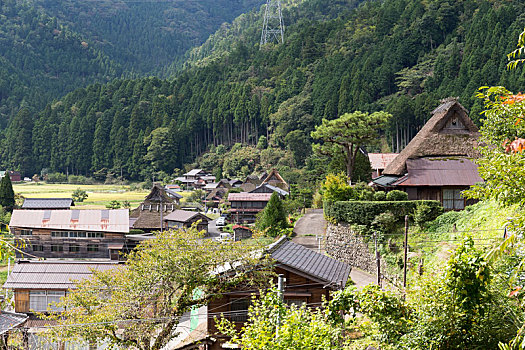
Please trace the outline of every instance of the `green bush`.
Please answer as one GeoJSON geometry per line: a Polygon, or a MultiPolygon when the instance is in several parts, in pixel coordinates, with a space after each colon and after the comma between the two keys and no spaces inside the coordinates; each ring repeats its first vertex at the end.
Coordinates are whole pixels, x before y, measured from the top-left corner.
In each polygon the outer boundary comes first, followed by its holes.
{"type": "Polygon", "coordinates": [[[439,216],[443,213],[443,208],[434,208],[425,203],[418,203],[414,212],[414,222],[420,227],[425,227],[429,223],[435,220],[439,216]]]}
{"type": "Polygon", "coordinates": [[[45,176],[45,178],[46,182],[51,183],[67,183],[67,175],[62,173],[54,172],[56,173],[50,173],[45,176]]]}
{"type": "Polygon", "coordinates": [[[408,194],[405,192],[398,190],[394,190],[387,193],[386,198],[387,201],[407,201],[408,199],[408,194]]]}
{"type": "Polygon", "coordinates": [[[385,201],[386,199],[386,192],[382,191],[377,191],[379,192],[375,192],[373,198],[374,201],[385,201]]]}
{"type": "Polygon", "coordinates": [[[367,183],[362,182],[358,182],[353,188],[355,195],[355,199],[363,201],[370,201],[374,200],[374,196],[375,190],[371,187],[367,185],[367,183]]]}
{"type": "Polygon", "coordinates": [[[377,216],[388,211],[392,212],[395,216],[397,221],[402,221],[405,215],[412,215],[417,205],[427,204],[433,210],[442,211],[441,204],[437,201],[342,201],[331,203],[324,201],[324,213],[326,217],[336,222],[345,222],[350,224],[370,226],[377,216]]]}

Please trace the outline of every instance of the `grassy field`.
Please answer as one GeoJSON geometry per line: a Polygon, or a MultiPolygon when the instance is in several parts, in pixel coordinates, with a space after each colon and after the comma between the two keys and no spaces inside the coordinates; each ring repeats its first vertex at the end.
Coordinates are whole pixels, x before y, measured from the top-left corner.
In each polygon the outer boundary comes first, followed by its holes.
{"type": "Polygon", "coordinates": [[[116,200],[120,202],[129,201],[132,208],[136,207],[145,197],[150,192],[145,190],[135,191],[131,191],[129,186],[119,185],[105,185],[101,184],[97,185],[54,184],[35,183],[22,183],[13,185],[14,192],[28,198],[70,198],[74,190],[78,188],[87,191],[88,197],[83,203],[76,203],[76,206],[85,209],[101,209],[112,200],[116,200]]]}

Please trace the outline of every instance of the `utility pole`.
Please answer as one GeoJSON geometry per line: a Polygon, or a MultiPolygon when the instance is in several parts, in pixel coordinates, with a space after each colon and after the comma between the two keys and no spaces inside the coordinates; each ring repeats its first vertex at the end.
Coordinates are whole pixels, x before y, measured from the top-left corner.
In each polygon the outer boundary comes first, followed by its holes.
{"type": "Polygon", "coordinates": [[[279,43],[284,43],[284,25],[282,16],[281,5],[281,0],[266,0],[265,12],[263,21],[263,25],[260,43],[260,47],[261,49],[264,45],[273,41],[277,41],[279,43]]]}
{"type": "Polygon", "coordinates": [[[403,286],[406,290],[407,280],[407,268],[408,248],[408,215],[406,215],[405,218],[405,227],[404,246],[404,269],[403,286]]]}
{"type": "Polygon", "coordinates": [[[380,257],[378,249],[377,240],[377,233],[374,232],[373,238],[374,236],[375,250],[376,259],[377,269],[377,283],[379,287],[382,287],[381,282],[381,274],[380,257]]]}
{"type": "MultiPolygon", "coordinates": [[[[278,296],[281,303],[283,302],[284,298],[284,289],[285,279],[283,274],[279,274],[278,277],[278,296]]],[[[279,335],[280,319],[280,310],[277,316],[276,333],[275,337],[277,339],[279,335]]]]}

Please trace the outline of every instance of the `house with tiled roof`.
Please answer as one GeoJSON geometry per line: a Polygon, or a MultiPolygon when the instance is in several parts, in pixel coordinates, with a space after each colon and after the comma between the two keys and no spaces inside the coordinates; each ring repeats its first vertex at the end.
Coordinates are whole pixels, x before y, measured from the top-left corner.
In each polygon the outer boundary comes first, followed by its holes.
{"type": "Polygon", "coordinates": [[[154,184],[151,191],[141,204],[130,212],[129,228],[136,230],[140,230],[147,232],[159,231],[165,227],[161,225],[164,221],[163,218],[175,210],[179,209],[179,200],[182,196],[175,192],[169,193],[159,184],[154,184]]]}
{"type": "MultiPolygon", "coordinates": [[[[270,255],[274,263],[272,268],[276,275],[282,274],[285,279],[284,291],[283,295],[285,303],[299,305],[304,304],[314,307],[321,305],[323,299],[330,300],[330,292],[343,289],[348,281],[351,269],[349,265],[290,241],[287,237],[283,237],[266,249],[266,253],[270,255]]],[[[177,344],[173,344],[172,349],[198,349],[201,344],[206,350],[215,350],[224,349],[224,344],[228,342],[229,338],[218,331],[215,320],[211,314],[216,315],[222,313],[239,328],[247,321],[247,315],[252,295],[257,295],[253,288],[240,286],[223,293],[221,297],[210,302],[205,309],[198,313],[202,315],[191,330],[177,344]]],[[[273,281],[276,285],[276,277],[273,281]]]]}
{"type": "Polygon", "coordinates": [[[230,219],[236,223],[255,223],[256,215],[265,208],[272,194],[270,193],[256,193],[242,192],[240,193],[229,193],[228,197],[228,201],[230,204],[230,219]]]}
{"type": "Polygon", "coordinates": [[[75,206],[73,199],[69,198],[25,198],[21,209],[31,209],[54,210],[65,210],[70,209],[71,206],[75,206]]]}

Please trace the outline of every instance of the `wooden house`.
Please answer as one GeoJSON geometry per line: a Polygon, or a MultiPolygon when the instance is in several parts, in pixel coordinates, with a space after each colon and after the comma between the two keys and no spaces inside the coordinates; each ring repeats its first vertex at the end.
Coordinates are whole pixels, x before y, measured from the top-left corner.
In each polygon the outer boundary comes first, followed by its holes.
{"type": "Polygon", "coordinates": [[[44,210],[67,210],[71,208],[69,207],[75,206],[73,199],[69,198],[25,198],[24,202],[21,209],[44,210]]]}
{"type": "MultiPolygon", "coordinates": [[[[283,237],[269,247],[267,251],[274,260],[274,273],[283,275],[285,279],[284,298],[285,303],[300,305],[304,303],[312,307],[320,306],[324,298],[330,301],[330,292],[344,288],[348,279],[351,269],[349,265],[294,243],[283,237]]],[[[177,349],[200,349],[215,350],[224,349],[223,345],[230,339],[218,331],[213,315],[208,317],[207,313],[215,314],[222,313],[240,329],[247,320],[247,313],[250,302],[251,296],[258,293],[252,288],[237,288],[224,293],[221,297],[210,302],[204,312],[205,316],[189,335],[178,344],[172,348],[177,349]]]]}
{"type": "Polygon", "coordinates": [[[256,215],[263,210],[270,199],[272,193],[253,193],[243,192],[241,193],[230,193],[228,196],[228,202],[230,203],[230,207],[231,220],[237,223],[255,223],[256,215]]]}
{"type": "Polygon", "coordinates": [[[16,252],[16,257],[49,258],[75,258],[82,259],[91,258],[119,260],[122,252],[127,251],[125,246],[126,240],[125,236],[129,231],[129,215],[127,209],[119,209],[115,210],[14,210],[9,225],[11,232],[17,241],[22,242],[20,250],[16,252]]]}
{"type": "Polygon", "coordinates": [[[262,184],[268,184],[272,186],[280,188],[288,192],[289,192],[289,185],[282,177],[276,169],[272,169],[270,173],[267,176],[262,182],[262,184]]]}
{"type": "Polygon", "coordinates": [[[131,229],[140,230],[147,232],[160,231],[163,226],[161,227],[164,217],[175,210],[179,209],[179,199],[180,193],[172,192],[178,196],[171,197],[162,186],[158,184],[154,184],[152,190],[141,204],[130,212],[130,219],[129,226],[131,229]]]}
{"type": "Polygon", "coordinates": [[[372,180],[372,185],[384,190],[397,189],[406,191],[410,200],[436,200],[441,202],[446,210],[462,210],[468,203],[460,193],[474,184],[482,181],[475,164],[472,160],[478,156],[477,148],[479,135],[478,129],[469,117],[465,108],[456,99],[447,99],[433,111],[433,115],[430,119],[413,139],[385,169],[382,176],[372,180]]]}
{"type": "Polygon", "coordinates": [[[277,192],[281,199],[286,198],[289,194],[289,192],[281,188],[273,186],[267,183],[263,183],[248,193],[268,193],[272,194],[273,192],[277,192]]]}
{"type": "Polygon", "coordinates": [[[240,187],[244,192],[250,192],[261,184],[261,180],[255,175],[248,175],[240,187]]]}
{"type": "Polygon", "coordinates": [[[206,235],[208,232],[208,224],[210,220],[207,216],[198,212],[192,211],[179,210],[175,210],[169,214],[164,218],[166,229],[173,229],[188,228],[196,223],[198,231],[205,231],[206,235]]]}
{"type": "Polygon", "coordinates": [[[9,174],[11,182],[20,182],[22,181],[22,177],[20,172],[19,171],[0,171],[0,178],[4,177],[6,173],[6,172],[9,174]]]}
{"type": "Polygon", "coordinates": [[[59,312],[63,310],[52,304],[59,302],[70,290],[75,288],[75,282],[90,278],[94,271],[105,271],[118,267],[119,262],[67,261],[59,260],[51,261],[19,260],[15,264],[3,287],[13,291],[14,297],[14,307],[17,317],[9,316],[14,321],[23,322],[24,334],[22,347],[26,349],[93,349],[88,346],[83,347],[79,344],[70,344],[66,347],[63,343],[56,347],[50,347],[49,340],[41,335],[42,326],[54,326],[57,321],[43,320],[37,313],[59,312]]]}
{"type": "Polygon", "coordinates": [[[398,155],[398,153],[368,153],[368,156],[372,170],[372,179],[376,178],[382,175],[384,170],[398,155]]]}
{"type": "Polygon", "coordinates": [[[204,188],[207,184],[215,182],[216,178],[212,175],[207,173],[201,169],[193,169],[186,173],[181,177],[177,177],[175,180],[181,182],[185,189],[200,189],[204,188]]]}

